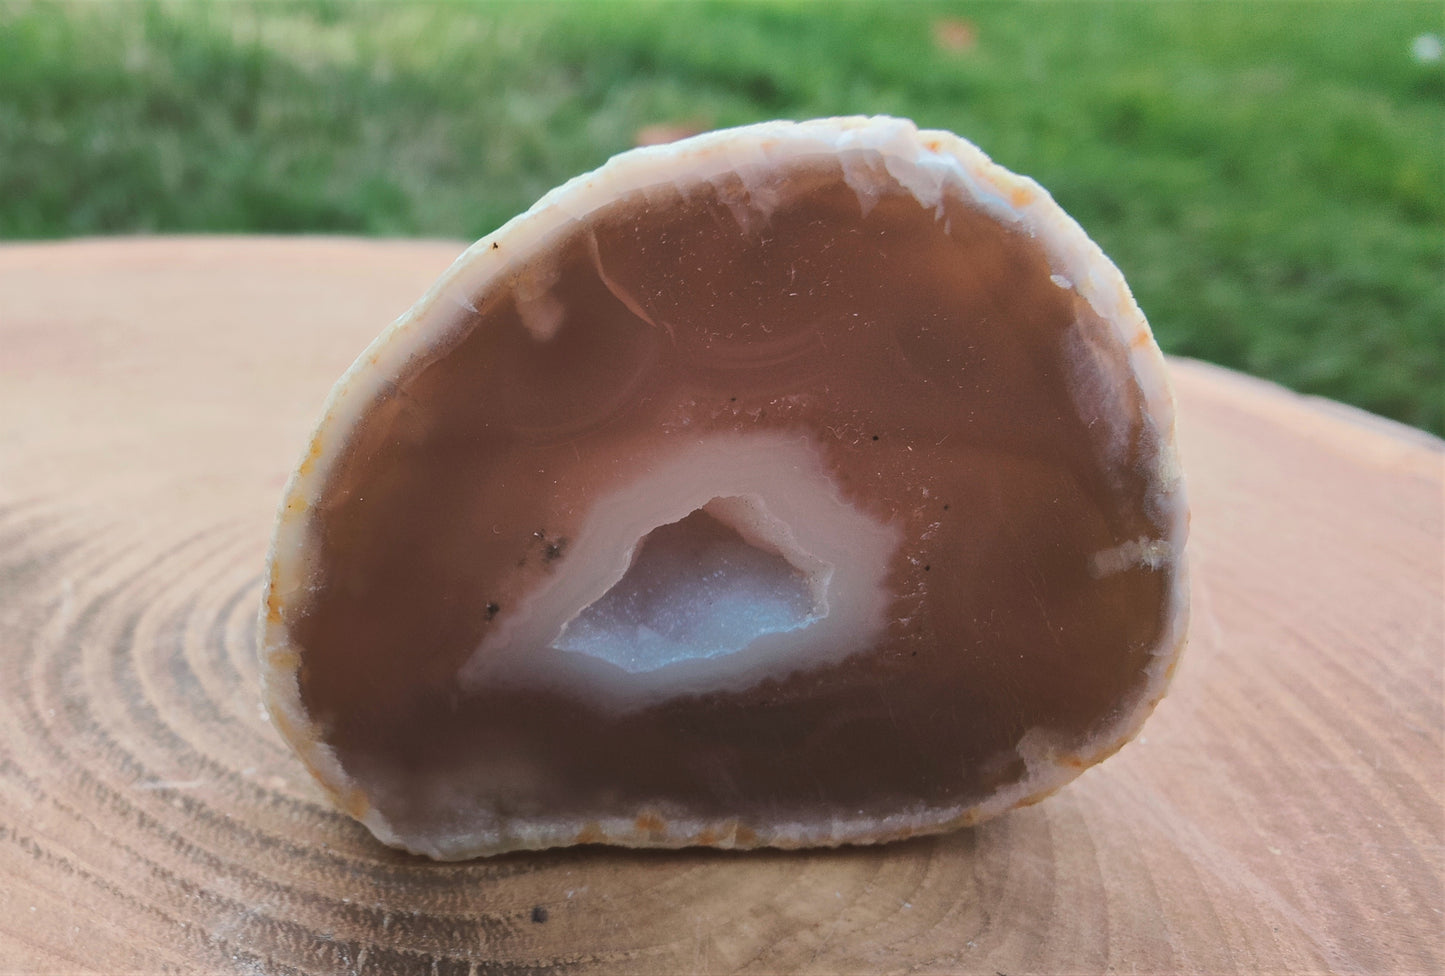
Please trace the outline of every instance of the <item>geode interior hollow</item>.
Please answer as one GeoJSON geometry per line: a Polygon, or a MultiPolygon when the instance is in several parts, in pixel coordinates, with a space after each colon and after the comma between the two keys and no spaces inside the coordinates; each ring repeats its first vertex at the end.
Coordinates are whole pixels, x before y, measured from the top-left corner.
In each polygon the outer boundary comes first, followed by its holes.
{"type": "Polygon", "coordinates": [[[265,586],[260,649],[266,702],[279,729],[339,805],[389,844],[444,859],[591,842],[641,846],[794,847],[880,841],[963,826],[1047,795],[1130,739],[1161,697],[1184,640],[1186,517],[1164,361],[1119,272],[1037,184],[1003,170],[963,139],[891,118],[759,124],[627,153],[563,186],[463,254],[414,308],[383,332],[338,383],[283,500],[265,586]]]}

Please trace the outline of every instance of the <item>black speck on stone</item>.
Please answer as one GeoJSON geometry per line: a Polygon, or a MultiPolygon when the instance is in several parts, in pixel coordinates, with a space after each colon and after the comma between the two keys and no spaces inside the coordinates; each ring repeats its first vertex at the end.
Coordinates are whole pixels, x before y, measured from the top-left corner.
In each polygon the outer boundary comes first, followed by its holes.
{"type": "Polygon", "coordinates": [[[497,614],[500,610],[500,606],[494,602],[490,602],[485,606],[486,620],[490,621],[494,619],[497,614]]]}
{"type": "Polygon", "coordinates": [[[548,909],[540,905],[533,908],[530,916],[533,923],[539,924],[546,923],[549,917],[548,909]]]}
{"type": "Polygon", "coordinates": [[[491,248],[495,250],[495,249],[499,249],[500,246],[499,243],[495,241],[491,243],[491,248]]]}
{"type": "Polygon", "coordinates": [[[873,441],[877,441],[880,439],[878,435],[873,435],[872,438],[873,441]]]}
{"type": "Polygon", "coordinates": [[[562,555],[568,541],[565,537],[553,541],[547,542],[544,547],[543,554],[544,561],[550,563],[562,555]]]}

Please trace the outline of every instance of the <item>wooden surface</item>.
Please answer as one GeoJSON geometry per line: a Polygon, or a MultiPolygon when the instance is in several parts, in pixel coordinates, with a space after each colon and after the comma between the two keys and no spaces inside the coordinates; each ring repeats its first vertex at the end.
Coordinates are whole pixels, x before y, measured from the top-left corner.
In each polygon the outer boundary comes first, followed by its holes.
{"type": "Polygon", "coordinates": [[[0,246],[0,971],[289,973],[732,972],[1440,972],[1443,967],[1442,664],[1442,450],[1438,440],[1200,364],[1175,363],[1183,451],[1194,507],[1194,635],[1170,694],[1137,741],[1050,800],[973,830],[880,848],[797,853],[644,853],[592,848],[442,866],[389,851],[325,802],[260,712],[253,647],[255,605],[274,504],[327,388],[359,350],[456,256],[458,244],[236,239],[0,246]]]}

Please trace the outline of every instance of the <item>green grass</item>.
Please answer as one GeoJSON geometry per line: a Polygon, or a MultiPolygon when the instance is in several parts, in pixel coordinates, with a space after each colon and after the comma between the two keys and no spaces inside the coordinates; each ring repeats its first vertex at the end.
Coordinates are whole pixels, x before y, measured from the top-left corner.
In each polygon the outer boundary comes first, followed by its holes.
{"type": "Polygon", "coordinates": [[[590,3],[0,4],[0,237],[23,238],[138,232],[333,232],[473,238],[492,229],[555,184],[630,146],[639,127],[660,121],[722,126],[775,117],[887,112],[965,134],[1006,166],[1039,179],[1121,265],[1166,350],[1213,360],[1442,433],[1445,414],[1445,64],[1412,58],[1412,39],[1445,30],[1438,3],[927,4],[642,4],[596,0],[590,3]],[[949,52],[933,39],[939,17],[966,19],[975,34],[971,48],[949,52]]]}

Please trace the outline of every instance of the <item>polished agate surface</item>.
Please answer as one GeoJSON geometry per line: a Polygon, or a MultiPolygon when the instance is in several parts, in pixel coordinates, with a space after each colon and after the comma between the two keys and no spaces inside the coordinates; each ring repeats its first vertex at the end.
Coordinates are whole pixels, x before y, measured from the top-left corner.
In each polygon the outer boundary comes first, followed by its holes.
{"type": "Polygon", "coordinates": [[[460,272],[388,341],[407,350],[354,368],[376,374],[342,420],[334,407],[288,498],[268,589],[265,661],[278,723],[342,805],[389,842],[441,858],[597,840],[643,846],[795,846],[881,840],[964,824],[1046,793],[1122,744],[1158,699],[1181,640],[1183,519],[1166,392],[1143,318],[1134,344],[1103,300],[1091,300],[1045,227],[1001,216],[966,175],[940,175],[935,198],[893,173],[888,149],[772,152],[764,169],[728,170],[725,145],[702,178],[684,153],[658,157],[662,175],[608,188],[531,235],[500,233],[462,260],[496,265],[471,287],[460,272]]]}

